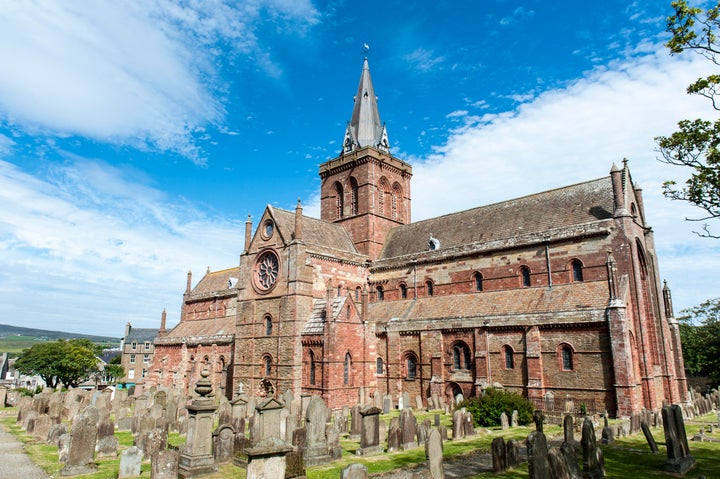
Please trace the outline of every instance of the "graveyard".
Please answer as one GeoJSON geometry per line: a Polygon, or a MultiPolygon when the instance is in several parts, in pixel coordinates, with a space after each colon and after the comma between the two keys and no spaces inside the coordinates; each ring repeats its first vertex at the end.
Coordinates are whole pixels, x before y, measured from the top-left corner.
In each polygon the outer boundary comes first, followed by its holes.
{"type": "Polygon", "coordinates": [[[372,404],[330,411],[318,396],[295,398],[286,393],[277,398],[238,397],[234,402],[214,397],[201,387],[197,396],[190,400],[178,396],[171,390],[157,390],[135,397],[126,394],[92,391],[45,392],[32,397],[2,391],[5,406],[0,411],[0,426],[21,441],[29,457],[51,477],[77,477],[94,479],[204,477],[210,479],[262,477],[291,477],[315,479],[381,477],[387,479],[413,478],[546,477],[720,477],[720,392],[696,398],[693,405],[682,408],[676,405],[664,407],[661,414],[648,413],[625,419],[609,420],[601,415],[548,417],[536,409],[533,425],[519,425],[515,414],[502,417],[500,427],[476,427],[463,409],[381,408],[372,404]]]}

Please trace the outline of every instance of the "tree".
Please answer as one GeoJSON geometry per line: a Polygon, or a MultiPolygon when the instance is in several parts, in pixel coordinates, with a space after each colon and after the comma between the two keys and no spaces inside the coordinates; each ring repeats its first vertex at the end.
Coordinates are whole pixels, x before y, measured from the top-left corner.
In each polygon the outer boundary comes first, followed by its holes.
{"type": "Polygon", "coordinates": [[[121,364],[121,354],[113,358],[109,363],[105,365],[103,373],[105,377],[109,378],[113,381],[123,377],[125,373],[123,366],[121,364]]]}
{"type": "MultiPolygon", "coordinates": [[[[720,217],[720,120],[683,120],[678,123],[679,129],[668,137],[656,137],[661,156],[660,160],[671,165],[688,167],[693,171],[682,187],[672,180],[664,182],[663,193],[669,199],[685,201],[704,210],[704,214],[698,218],[685,218],[690,221],[704,221],[720,217]]],[[[716,33],[720,27],[720,1],[713,7],[705,11],[696,7],[690,7],[685,0],[671,2],[675,13],[667,18],[667,31],[673,35],[666,45],[672,54],[679,54],[686,50],[695,51],[720,67],[720,46],[716,33]]],[[[720,75],[709,75],[696,81],[687,87],[687,93],[701,96],[710,100],[714,109],[720,112],[720,75]]],[[[710,232],[709,226],[706,222],[702,227],[702,232],[694,232],[702,237],[720,238],[710,232]]]]}
{"type": "Polygon", "coordinates": [[[689,376],[704,376],[710,378],[714,386],[720,385],[720,298],[715,298],[704,302],[697,306],[683,310],[678,318],[686,371],[689,376]]]}
{"type": "Polygon", "coordinates": [[[45,382],[49,387],[54,388],[61,383],[66,387],[76,387],[81,380],[87,377],[89,373],[97,368],[98,360],[96,356],[98,348],[87,339],[77,339],[65,340],[61,339],[53,342],[39,343],[24,351],[15,363],[15,367],[21,372],[27,374],[36,374],[42,377],[45,382]]]}

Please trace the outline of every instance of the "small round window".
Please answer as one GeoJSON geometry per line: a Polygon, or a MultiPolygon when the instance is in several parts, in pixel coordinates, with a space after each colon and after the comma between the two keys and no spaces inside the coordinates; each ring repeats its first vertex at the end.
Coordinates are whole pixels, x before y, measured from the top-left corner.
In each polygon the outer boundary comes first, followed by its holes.
{"type": "Polygon", "coordinates": [[[274,223],[270,220],[268,220],[264,223],[263,228],[263,236],[265,239],[269,239],[273,234],[274,228],[274,223]]]}

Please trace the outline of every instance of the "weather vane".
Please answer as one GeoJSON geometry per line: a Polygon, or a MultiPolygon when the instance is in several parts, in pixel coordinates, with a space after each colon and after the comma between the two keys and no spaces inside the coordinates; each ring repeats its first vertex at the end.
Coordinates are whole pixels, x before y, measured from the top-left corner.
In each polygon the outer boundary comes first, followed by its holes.
{"type": "Polygon", "coordinates": [[[363,46],[362,54],[366,56],[367,56],[370,50],[370,46],[366,43],[364,43],[363,46]]]}

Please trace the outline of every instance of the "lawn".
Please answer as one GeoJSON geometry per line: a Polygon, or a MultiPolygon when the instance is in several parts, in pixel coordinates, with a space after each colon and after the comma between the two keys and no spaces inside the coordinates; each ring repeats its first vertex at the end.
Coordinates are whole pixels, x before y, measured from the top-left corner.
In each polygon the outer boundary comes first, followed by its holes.
{"type": "MultiPolygon", "coordinates": [[[[676,477],[662,471],[666,458],[662,428],[653,428],[652,432],[660,448],[660,454],[652,455],[642,433],[617,439],[614,445],[600,445],[605,458],[606,477],[615,478],[640,477],[676,477]]],[[[478,466],[477,459],[480,455],[489,453],[491,443],[494,438],[517,439],[523,442],[532,429],[531,427],[519,427],[502,431],[498,428],[481,429],[478,435],[460,440],[448,441],[444,444],[444,457],[447,465],[462,463],[460,470],[467,472],[467,478],[495,477],[500,478],[528,478],[527,463],[523,463],[519,468],[500,474],[482,471],[487,468],[488,460],[485,456],[484,466],[478,466]]],[[[341,438],[343,453],[342,459],[329,465],[307,468],[307,479],[338,479],[343,468],[352,463],[366,464],[371,474],[421,465],[425,462],[424,448],[367,457],[354,456],[360,444],[346,435],[341,438]]],[[[25,433],[15,422],[16,413],[14,408],[2,408],[0,412],[3,426],[26,444],[25,448],[32,460],[52,476],[57,477],[62,465],[57,462],[57,448],[40,443],[25,433]]],[[[690,452],[696,458],[696,466],[686,477],[720,477],[720,442],[699,442],[689,441],[690,452]]],[[[90,479],[116,479],[120,458],[97,458],[99,468],[96,473],[79,477],[90,479]]],[[[708,427],[712,421],[717,421],[717,414],[711,414],[686,423],[688,440],[698,433],[701,426],[705,426],[706,435],[720,441],[720,428],[715,428],[713,433],[708,434],[708,427]]],[[[220,467],[218,472],[204,477],[211,479],[245,479],[245,470],[227,464],[220,467]]],[[[131,432],[116,432],[121,449],[132,445],[131,432]]],[[[551,439],[562,439],[562,429],[558,426],[546,426],[545,433],[551,439]]],[[[184,438],[172,433],[168,441],[170,445],[176,447],[184,442],[184,438]]],[[[142,465],[141,477],[149,478],[151,466],[147,462],[142,465]]],[[[432,419],[433,413],[422,413],[417,416],[419,422],[426,418],[432,419]]],[[[450,423],[450,416],[441,415],[441,423],[448,427],[450,423]]],[[[395,410],[389,415],[380,416],[386,421],[399,413],[395,410]]]]}

